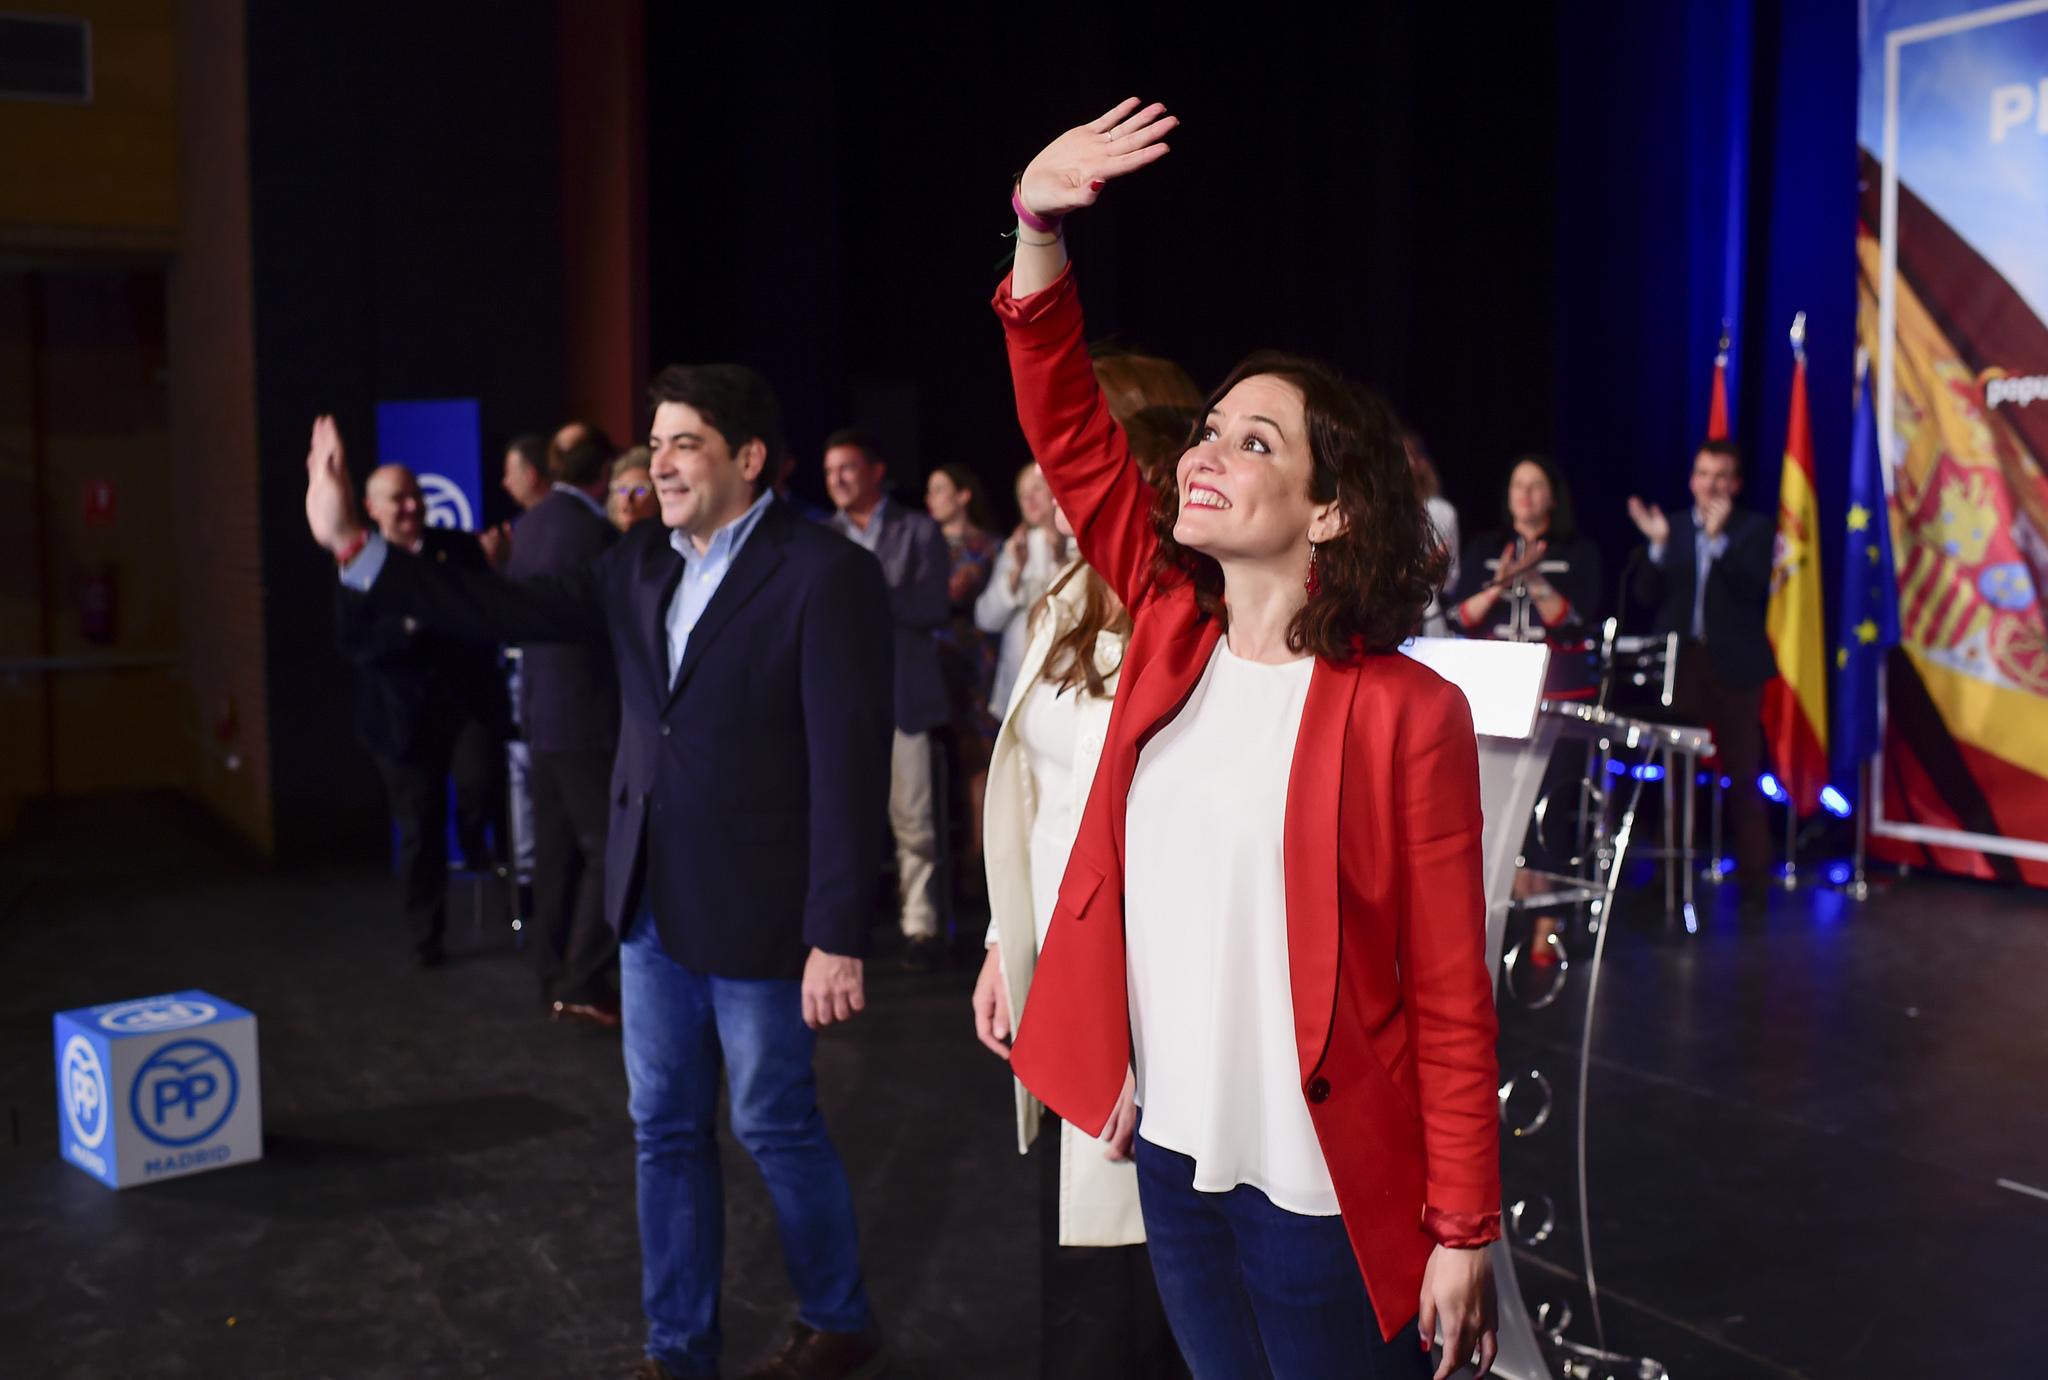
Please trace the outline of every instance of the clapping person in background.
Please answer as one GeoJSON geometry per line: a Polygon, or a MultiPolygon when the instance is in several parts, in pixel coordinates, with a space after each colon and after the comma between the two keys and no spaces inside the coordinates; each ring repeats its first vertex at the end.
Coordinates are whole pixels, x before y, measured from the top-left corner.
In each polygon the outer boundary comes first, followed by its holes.
{"type": "Polygon", "coordinates": [[[1029,634],[1026,625],[1030,608],[1041,598],[1067,557],[1067,544],[1052,525],[1053,496],[1037,463],[1031,463],[1020,469],[1014,486],[1021,519],[997,556],[994,570],[975,607],[976,623],[984,632],[999,638],[997,663],[988,701],[990,712],[999,718],[1006,711],[1029,634]]]}
{"type": "Polygon", "coordinates": [[[1449,613],[1452,626],[1464,636],[1519,642],[1546,642],[1552,650],[1545,692],[1555,698],[1590,698],[1597,690],[1597,669],[1590,652],[1590,640],[1601,592],[1601,565],[1598,547],[1578,534],[1570,489],[1561,472],[1547,458],[1531,455],[1518,460],[1510,471],[1502,505],[1502,526],[1483,533],[1466,546],[1449,613]]]}
{"type": "Polygon", "coordinates": [[[1733,441],[1713,440],[1699,446],[1690,471],[1691,511],[1674,522],[1658,507],[1631,495],[1627,511],[1648,544],[1646,559],[1637,563],[1631,589],[1637,603],[1655,608],[1654,633],[1681,635],[1673,708],[1679,714],[1711,728],[1720,770],[1734,782],[1725,801],[1744,904],[1755,910],[1767,892],[1771,860],[1768,830],[1756,782],[1762,767],[1761,705],[1764,686],[1777,672],[1764,618],[1770,587],[1775,529],[1770,518],[1735,506],[1742,489],[1742,454],[1733,441]]]}
{"type": "MultiPolygon", "coordinates": [[[[986,859],[991,916],[985,961],[972,999],[977,1033],[984,1044],[1006,1060],[1016,1012],[1022,1010],[1104,744],[1132,620],[1116,593],[1078,557],[1067,565],[1029,616],[1030,637],[991,764],[986,859]]],[[[1039,1137],[1043,1107],[1021,1084],[1016,1088],[1019,1151],[1040,1141],[1040,1374],[1050,1380],[1141,1380],[1186,1374],[1163,1313],[1144,1242],[1137,1178],[1126,1144],[1103,1144],[1054,1116],[1054,1136],[1039,1137]]],[[[1168,361],[1121,354],[1095,362],[1096,377],[1146,474],[1168,475],[1200,412],[1202,397],[1186,374],[1168,361]]],[[[1055,527],[1070,538],[1073,529],[1055,506],[1055,527]]]]}

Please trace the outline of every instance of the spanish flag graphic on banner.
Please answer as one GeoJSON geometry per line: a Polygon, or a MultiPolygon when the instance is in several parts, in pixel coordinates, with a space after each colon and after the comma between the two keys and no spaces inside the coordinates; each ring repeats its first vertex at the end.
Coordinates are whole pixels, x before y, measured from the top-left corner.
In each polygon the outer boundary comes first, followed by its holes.
{"type": "MultiPolygon", "coordinates": [[[[1892,514],[1901,644],[1887,659],[1881,814],[1873,821],[1873,851],[1880,856],[1996,880],[2048,885],[2048,865],[2037,856],[2048,839],[2048,636],[2040,592],[2048,582],[2047,408],[2022,392],[2028,384],[2048,384],[2048,330],[1998,272],[1903,184],[1898,193],[1899,248],[1895,282],[1892,514]]],[[[1877,356],[1884,257],[1878,237],[1880,169],[1866,154],[1860,269],[1859,339],[1877,356]]]]}
{"type": "Polygon", "coordinates": [[[1783,785],[1801,816],[1818,809],[1828,770],[1826,657],[1819,522],[1808,411],[1806,364],[1803,351],[1796,351],[1766,627],[1780,673],[1764,690],[1763,721],[1768,743],[1783,785]]]}

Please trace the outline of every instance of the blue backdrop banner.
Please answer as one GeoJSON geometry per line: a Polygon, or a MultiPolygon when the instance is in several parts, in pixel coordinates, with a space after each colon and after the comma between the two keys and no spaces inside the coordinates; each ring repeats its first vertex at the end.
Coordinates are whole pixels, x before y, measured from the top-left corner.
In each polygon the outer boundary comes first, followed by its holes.
{"type": "Polygon", "coordinates": [[[415,472],[426,502],[428,526],[477,531],[483,511],[480,406],[477,399],[380,402],[376,408],[377,445],[379,462],[403,464],[415,472]]]}

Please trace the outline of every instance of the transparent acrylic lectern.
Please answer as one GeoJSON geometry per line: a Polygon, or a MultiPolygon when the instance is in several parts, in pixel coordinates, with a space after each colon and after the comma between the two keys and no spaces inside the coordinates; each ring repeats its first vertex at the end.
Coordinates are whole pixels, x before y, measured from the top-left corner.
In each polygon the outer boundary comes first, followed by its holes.
{"type": "MultiPolygon", "coordinates": [[[[1657,1361],[1608,1352],[1592,1264],[1586,1174],[1587,1078],[1595,1004],[1607,925],[1631,836],[1643,775],[1623,773],[1626,788],[1599,796],[1594,848],[1582,849],[1572,868],[1547,872],[1529,867],[1528,846],[1554,749],[1563,738],[1584,739],[1595,761],[1645,764],[1661,753],[1705,751],[1711,742],[1702,731],[1628,719],[1592,705],[1545,703],[1542,695],[1549,650],[1541,644],[1426,638],[1413,640],[1402,649],[1461,688],[1471,705],[1478,742],[1483,814],[1482,851],[1487,918],[1486,946],[1499,1006],[1518,1000],[1533,1010],[1555,1002],[1572,963],[1556,929],[1532,930],[1525,941],[1507,948],[1510,918],[1518,913],[1578,907],[1587,912],[1592,951],[1574,976],[1583,987],[1573,1148],[1581,1257],[1578,1280],[1590,1305],[1591,1344],[1565,1337],[1572,1320],[1569,1306],[1548,1304],[1533,1318],[1517,1283],[1513,1244],[1534,1248],[1553,1236],[1556,1202],[1547,1194],[1532,1194],[1503,1204],[1504,1236],[1490,1249],[1499,1297],[1497,1374],[1508,1380],[1620,1380],[1667,1380],[1657,1361]],[[1540,961],[1551,976],[1549,989],[1531,998],[1526,974],[1540,961]]],[[[1553,1079],[1541,1069],[1504,1066],[1499,1098],[1504,1135],[1510,1142],[1538,1135],[1553,1121],[1553,1079]]]]}

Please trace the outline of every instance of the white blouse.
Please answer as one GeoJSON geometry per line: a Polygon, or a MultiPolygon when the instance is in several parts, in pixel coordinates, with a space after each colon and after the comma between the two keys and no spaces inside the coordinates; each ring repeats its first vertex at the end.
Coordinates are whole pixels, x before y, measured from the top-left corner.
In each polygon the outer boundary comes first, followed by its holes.
{"type": "Polygon", "coordinates": [[[1314,658],[1271,666],[1240,659],[1223,638],[1182,711],[1145,744],[1129,791],[1126,821],[1126,940],[1140,1133],[1147,1141],[1195,1160],[1194,1188],[1212,1193],[1251,1184],[1282,1209],[1305,1215],[1335,1216],[1340,1209],[1302,1092],[1289,977],[1283,849],[1287,787],[1314,658]]]}

